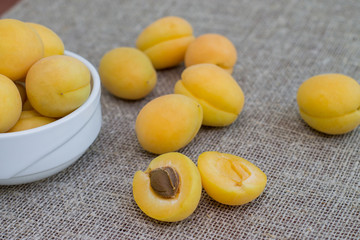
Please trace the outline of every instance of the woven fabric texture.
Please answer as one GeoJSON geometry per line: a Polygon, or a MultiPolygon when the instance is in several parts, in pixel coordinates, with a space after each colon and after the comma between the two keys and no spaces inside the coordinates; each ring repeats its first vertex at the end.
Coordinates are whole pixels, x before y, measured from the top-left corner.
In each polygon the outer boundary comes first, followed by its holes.
{"type": "Polygon", "coordinates": [[[245,93],[245,106],[238,119],[231,126],[220,128],[202,127],[194,140],[180,151],[196,163],[199,155],[205,151],[218,151],[240,156],[255,164],[267,174],[268,182],[264,193],[251,203],[241,206],[226,206],[213,200],[203,191],[199,205],[193,214],[182,222],[166,223],[148,218],[137,206],[132,195],[132,179],[136,170],[145,170],[150,161],[157,156],[142,149],[136,138],[134,127],[137,114],[146,103],[159,96],[173,92],[173,87],[184,69],[183,65],[158,72],[158,83],[152,93],[142,100],[127,101],[116,98],[103,89],[101,99],[103,119],[102,129],[97,139],[79,160],[65,170],[49,178],[29,184],[14,186],[0,186],[0,239],[360,239],[360,127],[346,135],[330,136],[314,131],[301,120],[296,103],[297,89],[304,80],[321,73],[338,72],[360,80],[360,0],[301,1],[293,0],[206,0],[200,1],[186,0],[110,1],[83,0],[69,1],[23,0],[2,17],[40,23],[52,29],[63,39],[66,49],[77,53],[86,58],[97,67],[102,56],[111,49],[122,46],[134,47],[137,36],[150,23],[162,17],[172,15],[183,17],[191,23],[196,36],[207,33],[219,33],[229,38],[237,48],[238,58],[233,75],[245,93]]]}

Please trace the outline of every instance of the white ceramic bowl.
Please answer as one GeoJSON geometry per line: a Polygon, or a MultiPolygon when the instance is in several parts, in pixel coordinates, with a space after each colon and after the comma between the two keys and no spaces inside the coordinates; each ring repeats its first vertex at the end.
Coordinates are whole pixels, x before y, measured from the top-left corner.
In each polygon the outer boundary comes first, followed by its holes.
{"type": "Polygon", "coordinates": [[[36,128],[18,132],[8,133],[0,133],[0,185],[10,185],[27,183],[39,180],[55,174],[66,168],[80,158],[97,137],[101,128],[102,119],[100,99],[101,91],[99,75],[93,65],[85,59],[78,55],[69,51],[65,51],[65,55],[71,56],[76,58],[83,62],[90,70],[92,78],[92,89],[89,97],[85,103],[73,112],[64,117],[46,125],[36,128]]]}

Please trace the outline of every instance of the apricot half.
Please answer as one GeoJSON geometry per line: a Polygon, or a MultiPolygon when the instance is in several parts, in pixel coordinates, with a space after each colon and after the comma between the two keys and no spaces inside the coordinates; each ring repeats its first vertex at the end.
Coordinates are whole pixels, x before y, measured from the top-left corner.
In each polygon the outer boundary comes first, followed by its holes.
{"type": "Polygon", "coordinates": [[[7,131],[15,125],[19,118],[22,110],[22,102],[20,94],[15,84],[12,80],[5,76],[0,73],[0,133],[3,133],[7,131]]]}
{"type": "Polygon", "coordinates": [[[159,19],[151,24],[142,31],[138,37],[136,43],[136,47],[144,52],[151,60],[156,69],[162,69],[175,66],[183,62],[186,50],[188,46],[194,39],[192,26],[183,18],[172,16],[159,19]]]}
{"type": "Polygon", "coordinates": [[[111,93],[116,96],[121,98],[133,100],[143,98],[151,92],[155,86],[157,81],[157,74],[149,58],[144,53],[137,49],[126,47],[122,47],[113,49],[106,53],[101,59],[99,67],[99,72],[103,86],[111,93]]]}
{"type": "Polygon", "coordinates": [[[137,171],[134,176],[133,181],[133,194],[135,202],[144,213],[150,217],[162,221],[173,222],[183,220],[192,214],[198,205],[201,195],[202,187],[200,174],[195,164],[187,157],[181,153],[171,152],[159,156],[151,161],[146,171],[137,171]]]}
{"type": "Polygon", "coordinates": [[[196,38],[188,47],[185,54],[185,63],[186,67],[202,63],[211,63],[216,65],[222,68],[231,74],[237,59],[237,52],[235,47],[231,41],[227,38],[219,34],[205,34],[196,38]]]}
{"type": "Polygon", "coordinates": [[[8,132],[14,132],[26,130],[42,126],[52,122],[56,120],[57,119],[42,116],[40,114],[33,110],[30,110],[26,111],[22,111],[20,118],[17,122],[8,132]]]}
{"type": "Polygon", "coordinates": [[[198,168],[201,176],[203,188],[204,188],[208,195],[218,202],[229,205],[240,205],[245,204],[255,199],[264,191],[267,181],[266,175],[256,166],[243,158],[230,154],[211,151],[209,152],[205,152],[200,155],[198,159],[198,168]]]}
{"type": "Polygon", "coordinates": [[[36,23],[26,23],[26,24],[34,29],[39,35],[43,43],[44,47],[44,57],[46,57],[54,55],[63,55],[65,49],[63,41],[61,39],[54,31],[47,27],[43,25],[36,23]]]}
{"type": "Polygon", "coordinates": [[[203,109],[204,116],[203,117],[203,125],[212,126],[225,126],[229,125],[235,121],[242,110],[245,101],[242,89],[231,75],[221,68],[213,64],[208,64],[204,63],[191,66],[185,69],[181,75],[182,79],[177,82],[174,88],[174,92],[178,94],[182,94],[192,98],[200,103],[203,109]]]}
{"type": "Polygon", "coordinates": [[[328,134],[343,134],[351,131],[360,125],[360,85],[353,79],[345,75],[333,73],[335,74],[323,74],[312,77],[304,82],[299,88],[297,94],[297,101],[301,117],[309,126],[321,132],[328,134]]]}
{"type": "Polygon", "coordinates": [[[42,115],[49,117],[62,117],[73,111],[84,103],[87,99],[90,93],[91,88],[90,83],[91,78],[89,70],[84,63],[77,59],[69,56],[60,55],[46,57],[40,60],[31,67],[26,78],[26,88],[27,96],[33,108],[42,115]]]}
{"type": "Polygon", "coordinates": [[[145,105],[138,114],[135,125],[135,129],[138,141],[143,148],[148,151],[156,154],[160,154],[168,152],[176,151],[184,147],[195,137],[201,126],[202,118],[203,117],[202,108],[197,102],[186,96],[178,94],[168,94],[154,99],[145,105]]]}
{"type": "Polygon", "coordinates": [[[35,30],[23,22],[15,19],[0,19],[0,34],[1,38],[0,45],[0,73],[8,77],[13,81],[23,79],[29,69],[33,64],[44,56],[44,47],[41,39],[35,30]]]}

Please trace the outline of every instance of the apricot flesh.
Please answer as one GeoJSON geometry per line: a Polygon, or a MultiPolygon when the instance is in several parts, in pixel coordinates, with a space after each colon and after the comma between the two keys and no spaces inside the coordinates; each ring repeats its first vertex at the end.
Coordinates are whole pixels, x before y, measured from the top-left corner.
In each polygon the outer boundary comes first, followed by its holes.
{"type": "Polygon", "coordinates": [[[180,153],[174,152],[170,152],[160,155],[151,161],[146,171],[137,171],[134,176],[133,181],[133,194],[135,202],[144,213],[150,217],[162,221],[173,222],[180,221],[190,216],[194,212],[198,205],[201,195],[202,188],[200,175],[195,163],[187,157],[180,153]],[[149,175],[150,171],[163,167],[172,167],[178,174],[180,183],[176,195],[172,198],[165,198],[156,193],[152,188],[149,175]]]}
{"type": "Polygon", "coordinates": [[[231,74],[237,59],[237,52],[235,47],[231,41],[223,35],[217,34],[205,34],[196,38],[188,47],[185,54],[185,63],[186,67],[202,63],[211,63],[216,65],[222,68],[231,74]]]}
{"type": "Polygon", "coordinates": [[[360,123],[360,85],[353,79],[345,75],[332,73],[333,74],[325,74],[314,76],[302,83],[297,92],[297,101],[301,117],[309,126],[318,131],[328,134],[343,134],[354,130],[360,123]]]}
{"type": "Polygon", "coordinates": [[[20,94],[14,82],[10,79],[4,75],[0,74],[0,133],[6,132],[15,125],[19,118],[22,110],[22,102],[20,94]]]}
{"type": "Polygon", "coordinates": [[[185,69],[181,75],[181,79],[176,84],[173,91],[178,94],[182,94],[192,98],[200,103],[203,109],[203,125],[212,126],[225,126],[229,125],[235,121],[243,108],[245,99],[242,89],[231,75],[221,68],[213,64],[208,64],[204,63],[191,66],[185,69]]]}
{"type": "Polygon", "coordinates": [[[146,96],[152,91],[156,84],[157,80],[157,75],[155,69],[154,69],[150,60],[144,53],[137,49],[126,47],[122,47],[113,49],[106,53],[101,59],[99,67],[99,72],[103,86],[111,93],[116,96],[121,98],[133,100],[144,98],[146,96]]]}
{"type": "Polygon", "coordinates": [[[30,111],[22,111],[20,118],[17,122],[8,132],[14,132],[26,130],[39,127],[55,121],[57,119],[42,116],[42,115],[33,110],[28,110],[30,111]]]}
{"type": "Polygon", "coordinates": [[[220,203],[228,205],[242,205],[252,201],[258,197],[264,190],[267,182],[267,177],[258,167],[246,160],[240,157],[231,154],[209,151],[201,154],[198,159],[198,167],[201,177],[203,187],[209,196],[220,203]]]}
{"type": "Polygon", "coordinates": [[[27,72],[32,65],[33,64],[44,56],[44,49],[42,41],[36,31],[23,22],[18,20],[12,19],[0,19],[0,34],[1,38],[0,45],[0,74],[2,74],[14,81],[22,79],[25,77],[27,72]]]}
{"type": "Polygon", "coordinates": [[[186,146],[195,137],[201,126],[202,118],[203,115],[201,106],[195,101],[188,97],[178,94],[168,94],[154,99],[145,105],[138,114],[135,125],[135,129],[138,141],[143,148],[151,153],[160,154],[168,152],[176,151],[186,146]]]}
{"type": "Polygon", "coordinates": [[[64,116],[75,110],[85,102],[89,96],[91,87],[90,82],[91,77],[89,69],[80,61],[73,57],[62,55],[57,55],[44,58],[35,63],[30,69],[26,78],[26,88],[27,96],[33,108],[42,115],[55,118],[64,116]]]}
{"type": "Polygon", "coordinates": [[[157,69],[162,69],[172,67],[177,65],[184,61],[185,52],[190,43],[194,40],[192,25],[183,18],[173,16],[169,16],[157,20],[148,26],[141,32],[136,41],[136,47],[145,53],[151,60],[156,70],[157,69]]]}
{"type": "Polygon", "coordinates": [[[54,55],[63,55],[65,49],[64,44],[62,40],[54,31],[47,27],[43,25],[36,23],[32,23],[28,22],[27,25],[31,27],[37,32],[41,39],[43,43],[44,47],[44,57],[46,57],[54,55]]]}

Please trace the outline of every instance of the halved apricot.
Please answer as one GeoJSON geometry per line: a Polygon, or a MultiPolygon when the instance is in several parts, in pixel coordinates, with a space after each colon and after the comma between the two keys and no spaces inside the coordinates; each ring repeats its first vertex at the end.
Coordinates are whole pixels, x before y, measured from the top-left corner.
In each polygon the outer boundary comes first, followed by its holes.
{"type": "Polygon", "coordinates": [[[229,205],[240,205],[245,204],[257,198],[264,190],[267,182],[267,178],[264,172],[261,171],[257,166],[242,158],[231,154],[209,151],[201,154],[198,159],[198,167],[201,177],[203,186],[208,195],[218,202],[229,205]]]}
{"type": "Polygon", "coordinates": [[[133,181],[133,194],[135,202],[144,213],[150,217],[162,221],[173,222],[183,220],[192,214],[198,205],[201,195],[202,188],[200,175],[198,169],[191,159],[180,153],[174,152],[170,152],[159,156],[152,160],[145,171],[137,171],[134,176],[133,181]]]}

